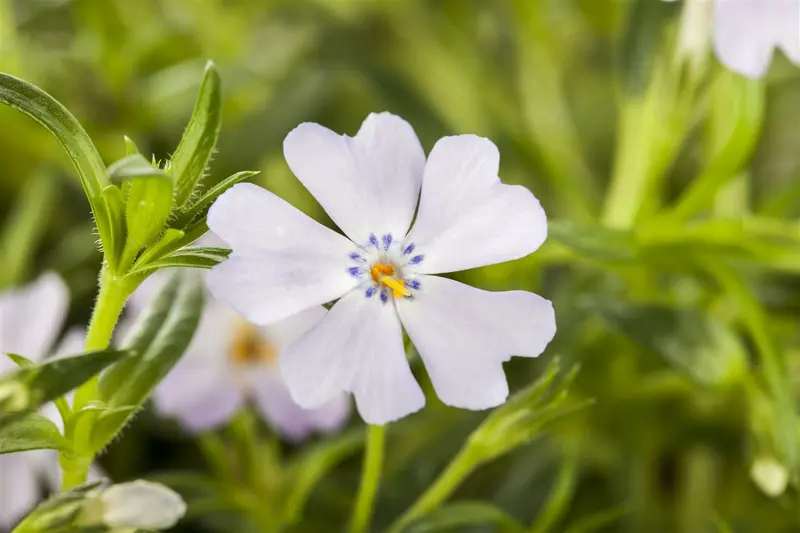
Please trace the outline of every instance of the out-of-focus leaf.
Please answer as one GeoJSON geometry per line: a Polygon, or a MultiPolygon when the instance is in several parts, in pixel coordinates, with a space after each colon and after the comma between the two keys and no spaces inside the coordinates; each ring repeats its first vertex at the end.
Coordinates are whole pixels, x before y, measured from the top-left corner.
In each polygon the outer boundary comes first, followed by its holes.
{"type": "Polygon", "coordinates": [[[412,523],[403,529],[403,533],[430,533],[463,531],[463,527],[481,525],[493,525],[497,527],[492,530],[498,533],[522,533],[526,530],[518,521],[496,506],[485,502],[476,501],[474,502],[460,502],[449,504],[412,523]]]}
{"type": "Polygon", "coordinates": [[[635,259],[637,253],[636,242],[632,233],[628,231],[612,229],[597,225],[578,224],[565,220],[556,220],[548,223],[548,235],[550,239],[561,243],[580,255],[603,261],[629,261],[635,259]]]}
{"type": "Polygon", "coordinates": [[[633,95],[640,94],[645,91],[650,80],[649,76],[653,71],[653,65],[662,48],[666,25],[675,18],[680,6],[676,3],[672,5],[661,1],[655,2],[648,0],[631,0],[628,4],[628,20],[621,45],[620,58],[624,90],[633,95]]]}
{"type": "Polygon", "coordinates": [[[759,80],[752,80],[728,71],[724,69],[712,87],[709,121],[707,125],[708,149],[708,162],[702,174],[694,180],[680,198],[671,215],[679,219],[685,219],[712,205],[714,196],[724,184],[733,179],[751,157],[759,138],[764,117],[765,103],[765,85],[759,80]]]}
{"type": "Polygon", "coordinates": [[[723,324],[706,314],[693,309],[678,309],[662,306],[631,306],[600,308],[600,312],[616,328],[633,341],[659,355],[670,364],[704,385],[718,385],[731,382],[740,378],[746,367],[747,353],[736,334],[723,324]]]}
{"type": "Polygon", "coordinates": [[[29,414],[13,422],[0,428],[0,454],[4,454],[41,449],[70,450],[70,442],[61,435],[57,426],[50,420],[37,414],[29,414]]]}
{"type": "MultiPolygon", "coordinates": [[[[124,345],[136,354],[112,367],[101,376],[99,387],[101,397],[111,409],[120,408],[126,409],[141,405],[148,397],[153,389],[178,361],[189,344],[197,327],[204,305],[204,287],[200,278],[192,273],[181,273],[171,277],[159,294],[137,321],[130,335],[124,340],[124,345]]],[[[102,448],[107,442],[94,441],[96,449],[102,448]]],[[[117,429],[121,428],[127,418],[125,416],[117,429]]],[[[115,433],[109,430],[104,436],[115,433]]]]}
{"type": "Polygon", "coordinates": [[[221,83],[219,74],[214,64],[210,61],[206,66],[204,77],[192,116],[179,145],[170,162],[169,171],[175,178],[176,187],[175,200],[178,207],[183,206],[189,199],[197,184],[203,176],[212,155],[218,139],[221,122],[221,83]]]}
{"type": "Polygon", "coordinates": [[[56,191],[55,183],[50,174],[39,172],[27,180],[12,210],[7,216],[0,232],[0,257],[2,257],[2,268],[0,268],[0,290],[20,283],[30,267],[31,260],[38,246],[49,219],[40,215],[50,211],[56,191]]]}
{"type": "Polygon", "coordinates": [[[102,242],[106,242],[108,238],[108,227],[102,207],[102,192],[109,182],[105,166],[91,139],[77,120],[66,108],[51,96],[34,85],[9,75],[0,73],[0,102],[22,112],[42,125],[58,140],[72,161],[78,172],[80,180],[94,214],[102,242]]]}
{"type": "Polygon", "coordinates": [[[315,486],[322,480],[329,471],[348,456],[358,450],[363,444],[364,439],[362,430],[343,435],[332,441],[321,443],[303,455],[290,466],[290,473],[292,484],[284,509],[286,523],[293,523],[300,519],[303,508],[315,486]]]}

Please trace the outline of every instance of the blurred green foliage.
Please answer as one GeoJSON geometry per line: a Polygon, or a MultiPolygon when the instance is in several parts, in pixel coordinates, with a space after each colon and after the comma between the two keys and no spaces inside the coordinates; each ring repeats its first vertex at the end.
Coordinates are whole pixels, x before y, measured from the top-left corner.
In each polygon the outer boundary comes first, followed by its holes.
{"type": "MultiPolygon", "coordinates": [[[[460,274],[460,278],[485,289],[532,289],[554,300],[560,332],[540,361],[513,360],[505,366],[514,391],[534,381],[556,354],[565,368],[581,365],[572,390],[594,404],[565,418],[539,439],[476,469],[445,506],[408,531],[655,532],[787,532],[800,530],[797,487],[799,451],[795,385],[800,377],[800,150],[800,71],[778,56],[768,79],[754,83],[723,71],[711,58],[700,66],[675,58],[680,6],[646,0],[0,0],[0,69],[38,84],[66,105],[83,124],[108,163],[125,156],[127,134],[144,153],[167,159],[190,115],[206,59],[217,62],[223,85],[223,125],[210,183],[247,167],[263,171],[254,180],[320,220],[331,222],[287,168],[281,153],[282,138],[298,123],[311,120],[352,135],[369,111],[390,110],[413,124],[427,150],[440,136],[473,132],[491,138],[501,148],[503,181],[527,185],[540,199],[550,217],[550,239],[539,252],[523,260],[460,274]],[[751,465],[760,457],[771,457],[788,470],[792,485],[779,497],[767,497],[750,478],[751,465]]],[[[0,107],[0,286],[10,286],[51,267],[65,275],[74,296],[71,322],[85,325],[93,299],[100,260],[85,199],[61,146],[33,122],[10,109],[0,107]]],[[[387,460],[374,528],[382,532],[428,487],[487,415],[445,408],[430,393],[426,410],[388,428],[387,460]]],[[[145,411],[101,460],[116,480],[153,475],[203,493],[208,469],[199,450],[212,457],[240,427],[196,441],[145,411]],[[162,474],[175,466],[185,474],[162,474]]],[[[305,476],[323,476],[296,531],[332,531],[330,524],[345,524],[361,470],[355,442],[348,432],[339,441],[306,444],[326,466],[305,476]]],[[[242,531],[260,524],[200,497],[195,501],[185,530],[242,531]]],[[[230,498],[270,527],[270,496],[280,481],[277,476],[257,493],[236,493],[230,498]]],[[[290,466],[297,449],[265,439],[263,469],[284,457],[290,466]]]]}

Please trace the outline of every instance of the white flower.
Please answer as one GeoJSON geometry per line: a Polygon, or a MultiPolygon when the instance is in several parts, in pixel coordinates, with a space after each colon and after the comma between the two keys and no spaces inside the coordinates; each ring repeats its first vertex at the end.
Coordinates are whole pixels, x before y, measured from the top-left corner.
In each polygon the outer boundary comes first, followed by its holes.
{"type": "MultiPolygon", "coordinates": [[[[16,365],[3,354],[10,353],[21,355],[35,362],[41,362],[52,350],[52,346],[61,328],[68,309],[69,299],[68,289],[60,277],[54,274],[45,274],[29,286],[0,294],[0,374],[16,369],[16,365]]],[[[0,529],[8,529],[40,500],[40,480],[51,490],[57,490],[61,483],[61,472],[57,452],[49,450],[37,450],[18,453],[0,455],[0,529]]],[[[56,350],[57,355],[73,354],[82,352],[84,333],[80,331],[70,331],[56,350]]],[[[41,407],[41,414],[51,419],[63,431],[61,417],[53,403],[41,407]]],[[[99,479],[104,474],[94,467],[90,472],[90,479],[99,479]]]]}
{"type": "Polygon", "coordinates": [[[103,491],[98,498],[101,504],[102,523],[116,530],[135,530],[139,529],[156,530],[170,529],[185,515],[186,505],[182,498],[174,491],[160,484],[141,480],[131,482],[114,485],[103,491]]]}
{"type": "MultiPolygon", "coordinates": [[[[715,52],[721,63],[730,69],[751,78],[761,78],[768,69],[775,48],[780,48],[794,64],[800,64],[800,0],[715,0],[713,36],[715,52]]],[[[705,2],[709,0],[683,0],[687,2],[705,2]]]]}
{"type": "Polygon", "coordinates": [[[536,198],[525,187],[504,185],[498,179],[499,153],[492,141],[472,135],[441,138],[427,159],[411,126],[400,118],[386,113],[369,115],[354,138],[339,135],[316,124],[304,123],[291,132],[283,145],[288,165],[349,239],[321,225],[275,195],[252,184],[238,184],[215,201],[208,216],[209,227],[233,247],[231,258],[208,273],[210,290],[256,324],[273,324],[301,311],[339,299],[317,325],[289,346],[280,360],[284,378],[297,404],[309,408],[319,407],[343,391],[354,393],[360,415],[370,424],[383,424],[419,410],[426,402],[422,391],[412,374],[404,350],[400,321],[421,355],[439,397],[448,405],[482,410],[503,403],[509,393],[502,363],[514,355],[535,357],[542,352],[555,333],[555,320],[551,302],[527,291],[487,292],[433,274],[453,272],[520,258],[536,250],[546,238],[546,216],[536,198]],[[414,227],[409,230],[422,191],[414,227]]]}
{"type": "MultiPolygon", "coordinates": [[[[8,372],[18,367],[3,354],[10,353],[21,355],[37,362],[43,360],[50,350],[60,330],[67,311],[69,299],[68,289],[56,274],[45,274],[28,286],[0,294],[0,373],[8,372]]],[[[21,453],[0,455],[0,529],[8,529],[39,501],[38,479],[42,478],[51,483],[54,479],[52,465],[58,470],[57,452],[48,451],[33,451],[21,453]]]]}
{"type": "MultiPolygon", "coordinates": [[[[346,395],[340,394],[318,408],[310,410],[303,409],[294,402],[281,378],[277,362],[281,353],[289,343],[316,324],[325,313],[325,309],[319,306],[267,327],[258,327],[250,324],[223,302],[209,298],[195,337],[181,360],[156,389],[153,403],[160,413],[176,417],[189,431],[201,431],[210,429],[229,420],[248,400],[252,400],[263,418],[281,434],[293,441],[302,440],[315,431],[327,433],[338,430],[347,422],[352,405],[346,395]]],[[[165,278],[156,275],[135,294],[131,302],[134,311],[143,307],[143,301],[155,295],[165,278]]]]}

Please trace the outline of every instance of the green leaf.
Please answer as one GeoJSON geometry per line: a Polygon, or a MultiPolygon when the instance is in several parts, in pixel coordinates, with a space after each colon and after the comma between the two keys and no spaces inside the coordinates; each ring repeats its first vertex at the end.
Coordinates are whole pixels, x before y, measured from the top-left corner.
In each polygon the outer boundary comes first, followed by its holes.
{"type": "Polygon", "coordinates": [[[173,180],[170,175],[154,167],[141,155],[137,154],[124,157],[109,167],[109,175],[115,183],[131,180],[125,205],[125,217],[127,229],[127,237],[121,261],[123,267],[129,265],[141,249],[153,243],[162,232],[169,218],[172,208],[173,180]]]}
{"type": "Polygon", "coordinates": [[[666,25],[675,15],[678,11],[680,6],[662,2],[654,2],[650,0],[631,0],[628,4],[629,13],[626,27],[621,46],[621,68],[624,90],[631,95],[642,94],[647,88],[656,58],[661,54],[666,25]]]}
{"type": "Polygon", "coordinates": [[[92,433],[90,438],[92,451],[97,452],[107,445],[135,413],[142,409],[142,405],[128,406],[116,407],[112,409],[107,409],[98,414],[92,425],[92,433]]]}
{"type": "Polygon", "coordinates": [[[630,261],[636,259],[637,253],[636,242],[634,236],[630,231],[613,229],[598,225],[578,224],[565,220],[556,220],[548,223],[548,237],[575,251],[582,257],[586,257],[602,261],[630,261]]]}
{"type": "Polygon", "coordinates": [[[21,193],[15,203],[11,212],[6,215],[4,225],[0,234],[0,255],[3,259],[3,267],[0,271],[0,290],[7,287],[18,285],[29,270],[34,253],[37,249],[49,221],[42,213],[50,212],[57,189],[51,176],[46,173],[37,173],[24,183],[21,193]]]}
{"type": "Polygon", "coordinates": [[[701,175],[692,181],[680,198],[671,215],[680,219],[685,219],[710,206],[716,193],[742,170],[752,156],[760,136],[764,119],[765,105],[765,84],[760,80],[752,80],[723,69],[721,74],[712,87],[710,99],[711,106],[707,126],[708,161],[701,175]]]}
{"type": "Polygon", "coordinates": [[[479,525],[493,525],[497,527],[492,530],[498,533],[522,533],[526,530],[523,525],[503,510],[489,503],[478,501],[467,501],[453,503],[445,506],[412,523],[403,529],[403,533],[431,533],[451,531],[463,531],[465,527],[479,525]]]}
{"type": "Polygon", "coordinates": [[[192,116],[180,142],[169,164],[170,173],[175,177],[176,187],[175,201],[177,206],[183,206],[190,198],[197,184],[203,176],[212,155],[218,139],[221,123],[221,84],[220,77],[213,62],[209,61],[206,66],[204,76],[192,116]]]}
{"type": "Polygon", "coordinates": [[[234,185],[258,174],[258,171],[243,171],[230,176],[211,188],[200,198],[196,201],[181,215],[179,219],[174,225],[177,227],[184,227],[205,214],[212,203],[222,194],[234,185]]]}
{"type": "Polygon", "coordinates": [[[294,523],[300,519],[305,505],[312,491],[331,469],[362,447],[364,442],[363,430],[346,433],[335,440],[321,443],[307,452],[290,466],[290,474],[292,481],[291,489],[284,507],[284,520],[288,523],[294,523]]]}
{"type": "Polygon", "coordinates": [[[61,434],[57,426],[50,420],[37,414],[29,414],[0,429],[0,454],[12,453],[31,450],[44,449],[70,450],[70,443],[61,434]]]}
{"type": "Polygon", "coordinates": [[[76,169],[96,220],[102,243],[106,242],[109,236],[105,233],[107,225],[101,220],[104,215],[102,192],[109,182],[104,163],[92,141],[75,117],[61,104],[48,94],[32,84],[9,75],[0,73],[0,102],[25,114],[46,128],[60,143],[73,163],[76,169]]]}
{"type": "Polygon", "coordinates": [[[100,377],[99,387],[101,397],[112,409],[142,405],[151,392],[178,361],[189,344],[198,325],[204,304],[204,286],[200,277],[192,273],[182,272],[171,277],[157,297],[140,317],[123,345],[135,353],[135,355],[113,366],[100,377]]]}
{"type": "Polygon", "coordinates": [[[21,368],[31,367],[36,365],[32,360],[16,354],[9,353],[4,354],[16,365],[21,368]]]}
{"type": "Polygon", "coordinates": [[[108,239],[103,242],[105,255],[112,267],[116,269],[121,255],[126,233],[124,214],[124,201],[121,189],[114,184],[110,184],[104,190],[102,194],[104,201],[104,207],[105,213],[103,220],[107,227],[107,231],[108,239]]]}
{"type": "Polygon", "coordinates": [[[126,156],[130,156],[140,154],[140,152],[137,146],[133,140],[127,136],[124,136],[124,140],[126,149],[126,156]]]}
{"type": "Polygon", "coordinates": [[[700,383],[707,385],[720,385],[741,378],[747,363],[747,352],[739,339],[732,330],[710,316],[694,309],[676,309],[664,306],[640,306],[610,307],[599,310],[609,323],[634,342],[660,356],[668,363],[700,383]]]}
{"type": "Polygon", "coordinates": [[[204,247],[198,246],[183,248],[167,256],[133,269],[131,274],[135,275],[158,269],[179,267],[184,268],[198,268],[209,269],[224,261],[231,253],[230,249],[218,247],[204,247]]]}
{"type": "MultiPolygon", "coordinates": [[[[129,352],[114,350],[106,350],[86,353],[78,356],[53,358],[38,365],[33,365],[18,356],[9,356],[25,365],[23,367],[4,375],[0,382],[0,386],[12,382],[17,383],[24,387],[27,392],[28,406],[17,413],[9,414],[16,415],[35,410],[43,404],[56,399],[71,391],[107,367],[123,358],[129,352]]],[[[8,424],[9,413],[0,413],[0,422],[8,424]]]]}

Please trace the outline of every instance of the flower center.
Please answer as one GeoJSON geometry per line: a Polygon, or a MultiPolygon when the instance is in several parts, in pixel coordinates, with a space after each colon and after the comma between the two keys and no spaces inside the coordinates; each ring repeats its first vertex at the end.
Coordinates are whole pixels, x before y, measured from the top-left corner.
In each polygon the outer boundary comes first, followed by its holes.
{"type": "Polygon", "coordinates": [[[392,290],[393,296],[397,298],[411,295],[411,291],[405,287],[405,281],[395,276],[395,270],[394,265],[382,263],[375,263],[370,269],[370,273],[374,281],[379,284],[392,290]]]}
{"type": "Polygon", "coordinates": [[[264,337],[258,327],[244,321],[240,321],[236,326],[236,330],[228,352],[228,357],[233,364],[241,367],[262,364],[271,364],[275,362],[277,357],[276,350],[264,337]]]}

